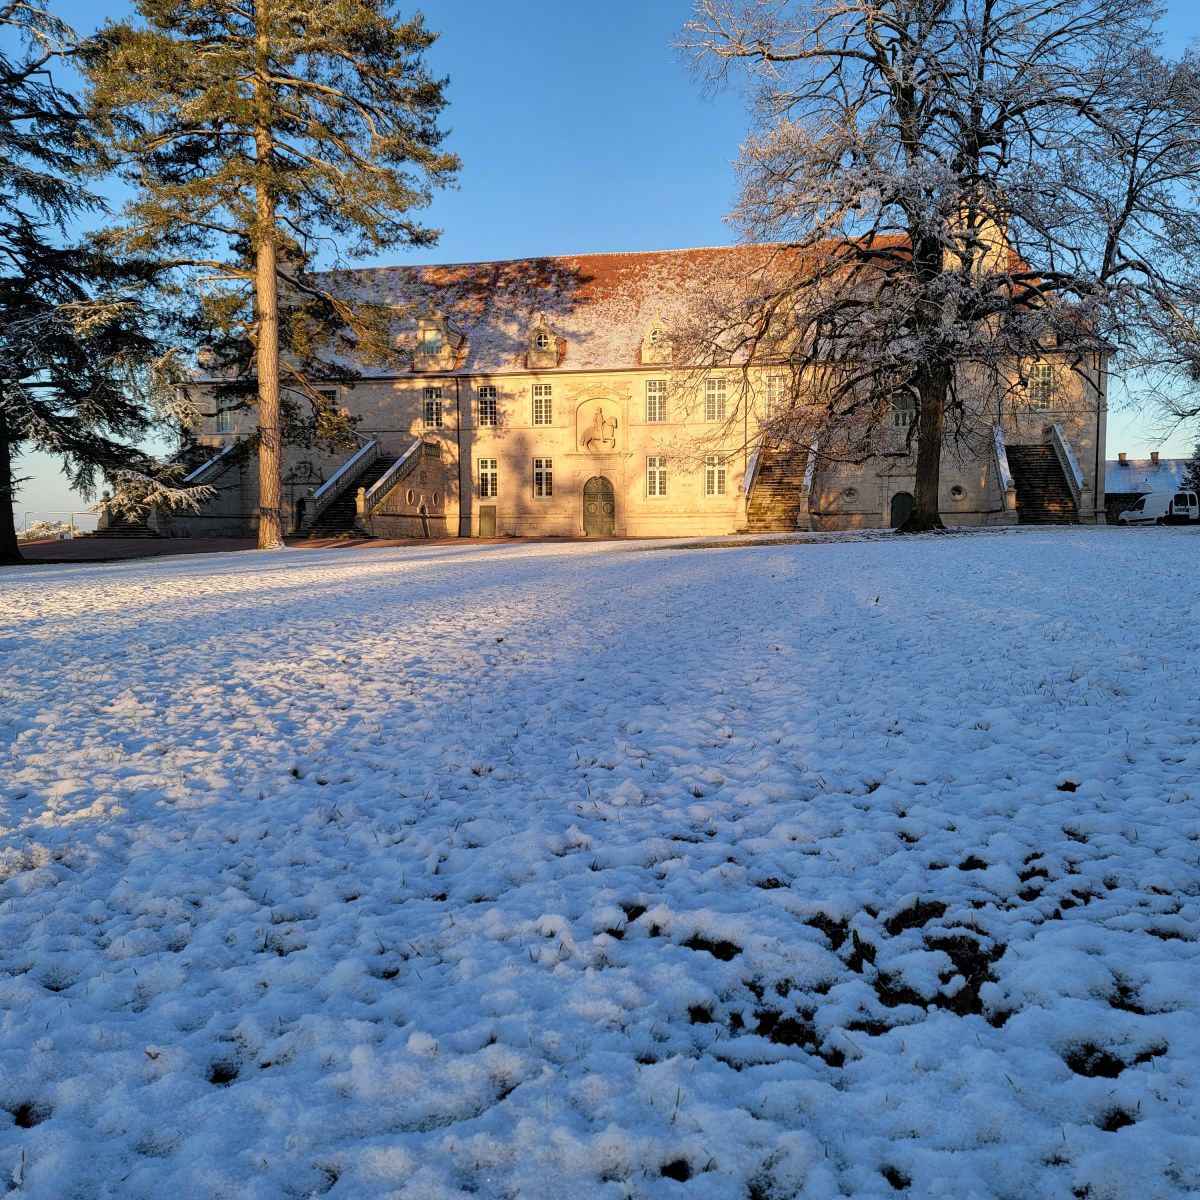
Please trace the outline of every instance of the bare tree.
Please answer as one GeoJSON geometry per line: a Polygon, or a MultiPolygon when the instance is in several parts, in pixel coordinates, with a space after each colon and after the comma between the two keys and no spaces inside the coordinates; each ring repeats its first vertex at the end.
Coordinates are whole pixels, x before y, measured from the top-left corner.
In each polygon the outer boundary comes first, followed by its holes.
{"type": "Polygon", "coordinates": [[[909,437],[916,450],[915,506],[905,530],[939,528],[939,473],[945,439],[966,437],[973,426],[969,390],[1022,387],[1022,365],[1064,346],[1081,356],[1116,350],[1141,363],[1161,355],[1167,331],[1185,326],[1196,296],[1192,264],[1200,240],[1186,192],[1196,182],[1200,147],[1185,117],[1194,74],[1190,65],[1164,63],[1153,54],[1155,6],[1143,0],[701,0],[683,38],[703,75],[718,85],[742,68],[750,86],[756,125],[741,154],[741,199],[731,219],[748,241],[777,244],[762,266],[716,300],[690,330],[693,352],[707,342],[708,361],[773,362],[791,367],[793,405],[776,421],[795,436],[821,436],[825,453],[859,461],[879,451],[878,432],[898,403],[915,411],[909,437]]]}

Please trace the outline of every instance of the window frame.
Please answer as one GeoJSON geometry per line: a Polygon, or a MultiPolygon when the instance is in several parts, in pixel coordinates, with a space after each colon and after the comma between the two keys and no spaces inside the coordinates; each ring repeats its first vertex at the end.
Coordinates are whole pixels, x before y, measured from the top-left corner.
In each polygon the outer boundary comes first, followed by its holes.
{"type": "Polygon", "coordinates": [[[422,410],[423,428],[427,430],[444,428],[443,390],[442,386],[430,386],[423,389],[423,405],[422,410]]]}
{"type": "Polygon", "coordinates": [[[532,491],[534,499],[548,499],[553,498],[553,459],[549,457],[534,457],[532,472],[532,491]]]}
{"type": "Polygon", "coordinates": [[[1027,395],[1030,407],[1037,411],[1049,411],[1053,410],[1056,393],[1056,372],[1053,364],[1046,362],[1037,362],[1029,364],[1026,381],[1027,395]]]}
{"type": "Polygon", "coordinates": [[[726,496],[728,492],[728,456],[720,454],[705,455],[704,470],[705,474],[704,483],[704,494],[706,498],[717,498],[726,496]]]}
{"type": "Polygon", "coordinates": [[[722,376],[710,376],[705,379],[705,422],[710,423],[722,422],[726,419],[727,405],[727,398],[726,379],[722,376]]]}
{"type": "Polygon", "coordinates": [[[531,424],[535,426],[553,426],[553,385],[548,383],[531,384],[531,424]]]}
{"type": "Polygon", "coordinates": [[[784,402],[789,394],[789,378],[786,374],[776,373],[765,376],[765,415],[769,418],[778,416],[784,407],[784,402]]]}
{"type": "Polygon", "coordinates": [[[231,434],[236,432],[237,428],[236,412],[241,407],[241,401],[236,397],[226,397],[216,398],[216,433],[221,434],[231,434]]]}
{"type": "Polygon", "coordinates": [[[646,459],[646,494],[648,499],[665,499],[668,494],[667,460],[665,456],[659,455],[648,455],[646,459]]]}
{"type": "Polygon", "coordinates": [[[646,379],[645,384],[645,423],[665,423],[667,419],[667,379],[646,379]]]}
{"type": "Polygon", "coordinates": [[[421,325],[418,331],[418,353],[426,357],[435,358],[441,355],[445,347],[446,340],[444,331],[439,324],[428,323],[421,325]]]}
{"type": "Polygon", "coordinates": [[[477,389],[476,401],[477,405],[477,426],[482,427],[493,427],[499,424],[498,417],[498,388],[494,385],[480,385],[477,389]],[[490,407],[490,419],[485,419],[485,403],[490,407]]]}
{"type": "Polygon", "coordinates": [[[481,501],[498,498],[498,458],[481,458],[477,460],[477,476],[478,494],[481,501]]]}

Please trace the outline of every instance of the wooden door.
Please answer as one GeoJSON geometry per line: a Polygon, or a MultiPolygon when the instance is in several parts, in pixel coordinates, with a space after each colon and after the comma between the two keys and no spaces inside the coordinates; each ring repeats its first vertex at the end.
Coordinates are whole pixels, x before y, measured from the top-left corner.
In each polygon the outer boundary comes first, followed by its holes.
{"type": "Polygon", "coordinates": [[[902,492],[893,495],[891,500],[890,515],[890,523],[892,528],[899,528],[910,516],[914,506],[914,498],[910,493],[902,492]]]}
{"type": "Polygon", "coordinates": [[[585,536],[612,536],[615,526],[615,498],[613,486],[607,478],[598,476],[587,480],[584,489],[584,518],[583,522],[585,536]]]}

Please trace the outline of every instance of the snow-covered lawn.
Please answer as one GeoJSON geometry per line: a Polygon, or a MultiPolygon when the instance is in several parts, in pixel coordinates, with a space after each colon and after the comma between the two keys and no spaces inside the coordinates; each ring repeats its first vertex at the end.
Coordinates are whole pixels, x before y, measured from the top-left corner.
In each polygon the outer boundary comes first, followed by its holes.
{"type": "Polygon", "coordinates": [[[38,1199],[280,1197],[569,1200],[945,1197],[955,1200],[1152,1200],[1200,1195],[1200,670],[1200,536],[1185,530],[1070,530],[695,550],[633,544],[475,546],[225,555],[107,566],[22,569],[1,575],[0,1191],[38,1199]]]}

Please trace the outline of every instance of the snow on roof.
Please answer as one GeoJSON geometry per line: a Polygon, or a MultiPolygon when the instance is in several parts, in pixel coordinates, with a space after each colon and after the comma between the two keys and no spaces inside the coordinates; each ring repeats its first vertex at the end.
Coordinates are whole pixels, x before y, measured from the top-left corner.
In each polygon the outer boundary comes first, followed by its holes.
{"type": "Polygon", "coordinates": [[[1182,486],[1189,460],[1185,458],[1161,459],[1156,462],[1151,459],[1108,460],[1106,464],[1105,484],[1107,493],[1144,493],[1176,491],[1182,486]]]}
{"type": "Polygon", "coordinates": [[[781,247],[774,245],[748,245],[654,251],[586,254],[459,264],[385,267],[337,272],[355,294],[370,302],[415,305],[423,311],[441,313],[466,340],[466,356],[457,369],[470,374],[524,369],[530,331],[541,318],[566,344],[560,367],[571,369],[618,369],[639,366],[642,342],[653,321],[669,321],[691,288],[708,281],[742,278],[769,267],[781,247]]]}

